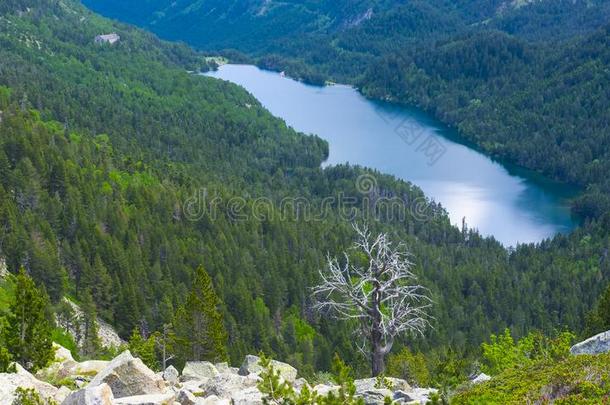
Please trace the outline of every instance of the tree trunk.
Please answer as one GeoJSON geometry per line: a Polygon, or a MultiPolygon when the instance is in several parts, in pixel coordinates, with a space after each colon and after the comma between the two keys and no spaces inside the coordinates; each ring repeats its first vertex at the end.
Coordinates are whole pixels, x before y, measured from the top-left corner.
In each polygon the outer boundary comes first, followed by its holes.
{"type": "Polygon", "coordinates": [[[374,287],[374,291],[372,295],[372,311],[371,346],[372,376],[376,377],[385,372],[383,345],[382,316],[381,311],[381,296],[378,269],[376,272],[376,280],[374,287]]]}
{"type": "Polygon", "coordinates": [[[372,357],[372,377],[376,377],[383,374],[385,370],[385,363],[384,359],[385,355],[379,347],[378,349],[373,350],[372,357]]]}
{"type": "Polygon", "coordinates": [[[376,377],[384,373],[385,369],[384,359],[385,355],[383,348],[383,337],[381,325],[381,313],[377,308],[373,311],[372,318],[373,318],[371,334],[371,360],[372,376],[376,377]]]}

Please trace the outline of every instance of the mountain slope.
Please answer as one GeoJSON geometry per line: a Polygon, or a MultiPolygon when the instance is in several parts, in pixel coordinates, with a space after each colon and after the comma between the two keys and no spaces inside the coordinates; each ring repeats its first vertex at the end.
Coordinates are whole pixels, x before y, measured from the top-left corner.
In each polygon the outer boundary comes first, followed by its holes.
{"type": "MultiPolygon", "coordinates": [[[[293,76],[318,84],[329,80],[357,85],[368,96],[421,106],[460,131],[461,135],[477,144],[489,154],[541,172],[547,176],[582,186],[586,191],[574,205],[575,212],[586,218],[597,217],[610,209],[610,186],[604,174],[610,169],[607,113],[610,105],[603,89],[609,86],[607,49],[610,3],[601,0],[521,1],[388,1],[352,2],[353,8],[346,7],[347,2],[267,2],[257,1],[217,2],[192,0],[174,3],[164,11],[147,15],[145,10],[139,13],[139,23],[168,38],[184,40],[203,49],[236,48],[255,57],[258,64],[266,68],[285,71],[293,76]]],[[[87,4],[121,18],[112,3],[88,0],[87,4]]]]}
{"type": "Polygon", "coordinates": [[[321,168],[328,146],[316,137],[296,133],[265,111],[251,95],[235,85],[187,73],[207,65],[203,56],[182,45],[166,43],[138,29],[101,18],[72,1],[3,2],[0,21],[0,253],[13,273],[23,265],[56,303],[65,294],[78,300],[90,292],[102,317],[116,326],[124,339],[136,325],[157,331],[172,318],[174,309],[183,302],[195,268],[203,263],[222,301],[231,359],[239,362],[245,354],[263,350],[308,371],[327,369],[334,350],[363,372],[368,362],[355,350],[349,327],[314,313],[308,288],[317,281],[317,271],[328,253],[338,254],[350,244],[353,235],[349,219],[336,203],[319,221],[280,211],[283,198],[305,198],[315,210],[328,197],[350,196],[365,202],[356,185],[360,175],[374,176],[378,185],[373,196],[396,196],[408,206],[417,201],[429,215],[424,222],[409,214],[402,220],[367,218],[357,211],[357,220],[368,219],[376,230],[385,231],[411,247],[418,275],[434,296],[434,327],[424,339],[408,337],[400,343],[428,353],[442,353],[450,346],[468,353],[492,332],[511,325],[518,335],[536,327],[549,331],[561,324],[576,330],[609,277],[608,240],[605,236],[609,221],[590,224],[569,236],[559,236],[538,246],[523,246],[509,252],[492,239],[482,238],[475,232],[453,228],[441,206],[427,201],[416,186],[362,169],[344,166],[321,168]],[[114,45],[94,44],[95,35],[117,31],[122,39],[114,45]],[[262,201],[269,210],[265,216],[252,214],[262,201]],[[206,196],[217,197],[211,212],[206,196]]]}

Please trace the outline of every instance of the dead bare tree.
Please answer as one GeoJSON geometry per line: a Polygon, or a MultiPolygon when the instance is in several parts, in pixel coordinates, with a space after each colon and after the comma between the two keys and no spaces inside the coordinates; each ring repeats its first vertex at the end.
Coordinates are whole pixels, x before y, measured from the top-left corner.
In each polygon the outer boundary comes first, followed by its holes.
{"type": "Polygon", "coordinates": [[[344,252],[344,263],[340,264],[336,258],[329,257],[326,268],[320,271],[321,283],[312,290],[317,300],[314,307],[320,311],[329,313],[342,320],[356,320],[360,323],[356,333],[362,337],[364,342],[361,348],[365,354],[370,357],[373,377],[383,373],[385,369],[385,357],[390,351],[397,336],[404,333],[411,332],[422,334],[429,324],[427,311],[432,303],[425,288],[417,284],[417,276],[412,272],[413,264],[409,259],[410,255],[403,244],[394,245],[383,232],[373,239],[367,227],[354,226],[357,236],[354,249],[364,254],[368,263],[364,265],[351,264],[348,253],[344,252]]]}

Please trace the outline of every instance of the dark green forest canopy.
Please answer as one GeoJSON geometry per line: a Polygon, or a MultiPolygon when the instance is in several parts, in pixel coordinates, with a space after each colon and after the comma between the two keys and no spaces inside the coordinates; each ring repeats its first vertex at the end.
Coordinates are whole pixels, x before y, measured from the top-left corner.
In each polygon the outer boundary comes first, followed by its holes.
{"type": "Polygon", "coordinates": [[[141,24],[167,38],[179,39],[206,50],[237,49],[248,54],[262,67],[283,71],[316,84],[329,80],[357,85],[367,96],[420,106],[457,129],[464,138],[475,143],[488,154],[539,171],[552,178],[582,186],[585,192],[573,203],[574,212],[585,217],[597,217],[610,210],[610,137],[609,132],[610,102],[608,98],[610,51],[610,3],[603,1],[544,0],[535,2],[415,0],[304,1],[288,2],[254,0],[233,2],[149,1],[143,9],[136,1],[85,0],[91,7],[116,18],[141,24]]]}
{"type": "MultiPolygon", "coordinates": [[[[304,197],[319,207],[324,198],[341,194],[362,198],[356,189],[356,178],[366,172],[377,177],[379,195],[399,197],[407,202],[424,197],[417,187],[390,177],[347,166],[320,168],[329,148],[320,138],[296,133],[265,111],[254,98],[235,85],[186,73],[206,66],[203,56],[182,45],[166,43],[145,32],[98,17],[73,1],[30,1],[26,9],[23,2],[2,2],[0,21],[0,241],[0,253],[14,273],[22,264],[39,284],[43,284],[54,302],[66,294],[78,300],[83,291],[90,290],[101,316],[116,325],[123,338],[144,321],[151,329],[159,329],[185,300],[195,269],[202,263],[211,276],[220,299],[229,339],[229,355],[234,362],[261,349],[302,369],[327,369],[334,350],[361,369],[367,366],[353,346],[350,328],[319,316],[311,310],[310,290],[327,253],[337,254],[352,242],[352,227],[335,205],[322,220],[308,221],[300,217],[236,217],[231,198],[236,198],[248,213],[259,196],[276,203],[286,197],[304,197]],[[182,208],[202,190],[222,199],[214,215],[193,216],[182,208]],[[95,35],[117,31],[122,40],[113,46],[93,44],[95,35]]],[[[434,297],[434,327],[423,340],[407,337],[410,346],[431,353],[452,346],[460,350],[473,350],[492,332],[510,326],[520,335],[531,329],[580,328],[586,314],[608,280],[608,217],[586,224],[571,235],[508,251],[492,239],[452,227],[442,208],[429,203],[430,220],[423,222],[410,217],[396,222],[382,217],[373,225],[407,244],[414,255],[417,272],[434,297]]]]}

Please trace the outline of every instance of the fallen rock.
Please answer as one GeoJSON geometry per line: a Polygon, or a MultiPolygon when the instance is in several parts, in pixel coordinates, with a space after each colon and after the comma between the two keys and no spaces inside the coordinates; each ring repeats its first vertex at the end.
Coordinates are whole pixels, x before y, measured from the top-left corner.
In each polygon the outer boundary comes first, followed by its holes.
{"type": "Polygon", "coordinates": [[[299,392],[306,386],[310,389],[311,389],[311,387],[307,381],[303,378],[299,378],[292,384],[294,389],[299,392]]]}
{"type": "Polygon", "coordinates": [[[173,392],[163,394],[157,394],[141,395],[126,397],[119,398],[114,400],[113,405],[174,405],[175,395],[173,392]]]}
{"type": "Polygon", "coordinates": [[[220,374],[225,373],[239,374],[239,368],[235,367],[231,367],[227,362],[221,362],[223,363],[218,363],[214,364],[214,365],[220,374]]]}
{"type": "Polygon", "coordinates": [[[260,379],[255,375],[244,376],[232,374],[220,374],[212,378],[211,378],[205,383],[201,387],[206,395],[215,395],[221,398],[231,399],[233,393],[235,393],[246,390],[249,388],[255,387],[260,379]]]}
{"type": "Polygon", "coordinates": [[[490,380],[491,378],[490,376],[484,373],[481,373],[471,379],[471,383],[476,384],[482,383],[490,380]]]}
{"type": "Polygon", "coordinates": [[[79,375],[95,375],[99,373],[105,369],[110,363],[109,361],[99,360],[91,360],[77,363],[71,371],[79,375]]]}
{"type": "Polygon", "coordinates": [[[112,405],[114,399],[113,394],[108,384],[103,383],[97,386],[90,386],[70,394],[62,403],[62,405],[112,405]]]}
{"type": "Polygon", "coordinates": [[[62,386],[58,388],[58,390],[53,399],[59,404],[63,403],[66,398],[72,393],[72,390],[64,386],[62,386]]]}
{"type": "Polygon", "coordinates": [[[402,379],[390,377],[385,377],[383,381],[389,385],[385,386],[380,386],[377,378],[371,378],[355,380],[354,383],[356,387],[356,393],[358,394],[363,393],[367,391],[373,391],[377,389],[387,389],[393,391],[401,390],[404,391],[410,391],[411,388],[407,381],[402,379]]]}
{"type": "Polygon", "coordinates": [[[262,405],[263,401],[261,392],[256,388],[252,387],[254,388],[250,388],[232,393],[231,398],[231,403],[234,405],[262,405]]]}
{"type": "Polygon", "coordinates": [[[410,404],[414,403],[421,404],[426,404],[430,401],[430,396],[439,391],[431,388],[415,388],[408,392],[399,390],[394,393],[393,400],[399,403],[406,403],[410,404]]]}
{"type": "Polygon", "coordinates": [[[211,378],[216,376],[220,373],[216,368],[211,362],[203,361],[187,361],[182,372],[182,381],[194,380],[198,380],[207,378],[211,378]]]}
{"type": "Polygon", "coordinates": [[[323,384],[317,384],[313,389],[318,395],[325,396],[332,392],[333,393],[338,393],[341,387],[337,385],[331,386],[323,384]]]}
{"type": "Polygon", "coordinates": [[[357,393],[357,396],[363,399],[364,403],[367,405],[382,405],[386,403],[386,398],[393,399],[393,392],[388,389],[372,389],[357,393]]]}
{"type": "Polygon", "coordinates": [[[573,355],[588,354],[597,354],[604,353],[610,351],[610,331],[606,331],[589,338],[581,342],[576,344],[571,347],[570,351],[573,355]]]}
{"type": "MultiPolygon", "coordinates": [[[[271,360],[271,364],[275,371],[279,371],[280,376],[283,380],[287,382],[292,383],[296,380],[297,376],[297,370],[289,364],[281,362],[275,360],[271,360]]],[[[260,374],[263,370],[260,364],[260,357],[252,355],[247,355],[244,360],[239,370],[240,375],[256,374],[260,374]]]]}
{"type": "Polygon", "coordinates": [[[219,363],[213,364],[219,373],[229,373],[230,371],[230,367],[227,362],[223,362],[219,363]]]}
{"type": "Polygon", "coordinates": [[[181,389],[186,390],[192,393],[196,396],[201,396],[204,392],[202,388],[209,380],[207,378],[203,380],[195,380],[187,381],[181,384],[181,389]]]}
{"type": "Polygon", "coordinates": [[[55,395],[57,395],[58,389],[50,384],[40,381],[18,364],[16,364],[16,373],[0,373],[0,404],[11,404],[15,398],[15,392],[18,387],[29,389],[33,389],[37,391],[43,399],[54,399],[55,395]]]}
{"type": "Polygon", "coordinates": [[[190,391],[185,389],[181,389],[183,390],[180,390],[176,397],[176,401],[182,405],[195,405],[197,402],[197,397],[190,391]]]}
{"type": "Polygon", "coordinates": [[[139,359],[133,357],[129,351],[125,351],[109,363],[107,367],[98,374],[91,382],[88,386],[97,386],[105,383],[109,385],[113,393],[115,398],[120,398],[141,395],[147,395],[164,394],[165,385],[164,381],[151,370],[139,359]]]}
{"type": "Polygon", "coordinates": [[[179,378],[179,373],[177,369],[171,365],[170,366],[166,368],[164,372],[162,374],[163,379],[167,382],[172,385],[174,385],[178,382],[179,378]]]}
{"type": "Polygon", "coordinates": [[[198,401],[198,405],[232,405],[230,399],[220,398],[219,397],[215,395],[211,395],[211,396],[201,399],[198,401]]]}
{"type": "Polygon", "coordinates": [[[70,350],[54,342],[53,343],[53,348],[55,349],[55,353],[54,362],[57,363],[63,363],[67,361],[75,362],[70,350]]]}

